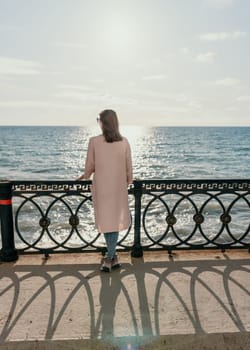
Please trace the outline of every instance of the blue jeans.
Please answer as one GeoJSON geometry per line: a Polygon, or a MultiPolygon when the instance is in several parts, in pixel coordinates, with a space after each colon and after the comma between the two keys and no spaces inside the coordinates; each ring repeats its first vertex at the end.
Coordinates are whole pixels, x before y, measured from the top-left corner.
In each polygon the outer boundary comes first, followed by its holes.
{"type": "Polygon", "coordinates": [[[113,259],[115,255],[116,251],[116,246],[118,239],[118,232],[107,232],[109,233],[104,233],[105,241],[106,239],[107,250],[106,257],[113,259]]]}

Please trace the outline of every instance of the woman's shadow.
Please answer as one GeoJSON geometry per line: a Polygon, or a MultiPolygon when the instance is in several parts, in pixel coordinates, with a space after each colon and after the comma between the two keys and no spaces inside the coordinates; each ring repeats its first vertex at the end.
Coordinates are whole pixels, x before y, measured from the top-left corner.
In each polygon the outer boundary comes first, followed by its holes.
{"type": "Polygon", "coordinates": [[[96,325],[97,329],[101,329],[101,334],[103,338],[108,338],[114,336],[114,323],[115,311],[120,308],[116,308],[117,299],[120,294],[122,286],[120,275],[120,271],[118,270],[111,273],[101,273],[100,305],[101,307],[98,320],[96,325]]]}

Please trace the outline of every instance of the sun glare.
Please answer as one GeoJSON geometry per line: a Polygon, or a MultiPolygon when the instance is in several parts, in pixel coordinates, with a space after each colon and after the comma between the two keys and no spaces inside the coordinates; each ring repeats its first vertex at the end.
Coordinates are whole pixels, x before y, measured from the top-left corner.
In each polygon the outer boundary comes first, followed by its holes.
{"type": "Polygon", "coordinates": [[[121,53],[128,50],[132,50],[134,48],[135,40],[136,32],[135,34],[135,29],[128,19],[124,18],[110,18],[105,24],[101,34],[102,38],[102,42],[105,47],[109,50],[113,52],[121,53]]]}
{"type": "Polygon", "coordinates": [[[125,126],[121,126],[120,130],[121,130],[122,135],[124,135],[128,140],[130,144],[131,148],[136,148],[137,140],[145,136],[145,137],[150,134],[151,129],[148,127],[139,126],[135,125],[134,126],[130,125],[123,125],[125,126]]]}

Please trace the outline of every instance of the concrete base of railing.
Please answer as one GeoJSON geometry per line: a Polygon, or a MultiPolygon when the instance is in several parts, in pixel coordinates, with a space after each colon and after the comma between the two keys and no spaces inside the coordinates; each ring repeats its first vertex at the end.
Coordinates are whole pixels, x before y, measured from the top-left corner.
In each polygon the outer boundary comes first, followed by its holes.
{"type": "Polygon", "coordinates": [[[150,349],[159,350],[187,350],[185,349],[200,350],[204,349],[209,350],[227,350],[250,349],[250,335],[249,331],[244,333],[219,333],[199,335],[195,334],[177,335],[171,335],[155,337],[128,337],[118,338],[111,344],[105,340],[99,339],[67,340],[60,340],[54,341],[50,340],[46,341],[30,341],[10,342],[0,345],[0,350],[66,350],[70,349],[79,350],[116,350],[120,349],[129,350],[152,350],[150,349]]]}

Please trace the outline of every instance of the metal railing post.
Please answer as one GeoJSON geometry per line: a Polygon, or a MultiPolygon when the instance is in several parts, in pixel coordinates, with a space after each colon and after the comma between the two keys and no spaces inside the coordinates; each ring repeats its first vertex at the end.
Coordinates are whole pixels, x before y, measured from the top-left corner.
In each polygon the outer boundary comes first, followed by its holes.
{"type": "Polygon", "coordinates": [[[134,244],[131,252],[131,256],[134,257],[141,257],[143,256],[143,252],[141,244],[141,207],[142,187],[142,182],[138,180],[134,180],[134,187],[135,207],[135,211],[134,216],[135,214],[134,221],[134,244]]]}
{"type": "Polygon", "coordinates": [[[2,246],[1,257],[0,259],[5,262],[16,261],[18,258],[17,250],[15,249],[14,234],[13,222],[12,201],[12,183],[8,181],[0,181],[0,214],[1,232],[2,246]]]}

